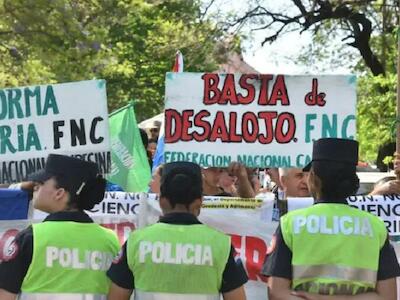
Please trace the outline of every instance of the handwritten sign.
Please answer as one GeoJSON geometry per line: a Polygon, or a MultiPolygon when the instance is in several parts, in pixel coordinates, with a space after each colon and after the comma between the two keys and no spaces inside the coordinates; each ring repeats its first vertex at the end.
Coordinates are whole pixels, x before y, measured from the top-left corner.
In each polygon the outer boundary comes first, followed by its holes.
{"type": "Polygon", "coordinates": [[[250,167],[302,167],[310,161],[313,140],[323,137],[335,137],[353,139],[356,131],[355,116],[356,93],[354,76],[296,76],[261,74],[167,73],[166,80],[165,125],[165,162],[180,161],[191,161],[207,167],[227,167],[232,160],[242,162],[250,167]]]}
{"type": "Polygon", "coordinates": [[[94,80],[70,83],[42,85],[4,89],[0,90],[0,183],[6,183],[19,182],[25,180],[29,174],[36,172],[44,167],[46,157],[50,153],[56,153],[74,156],[86,160],[97,162],[102,172],[108,173],[111,161],[108,128],[108,116],[105,80],[94,80]]]}

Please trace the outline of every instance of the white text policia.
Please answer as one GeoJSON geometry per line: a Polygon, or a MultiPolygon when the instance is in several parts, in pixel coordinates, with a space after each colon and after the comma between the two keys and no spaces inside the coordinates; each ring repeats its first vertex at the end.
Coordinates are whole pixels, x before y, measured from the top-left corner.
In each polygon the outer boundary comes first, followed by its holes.
{"type": "Polygon", "coordinates": [[[342,216],[334,216],[330,217],[322,215],[323,216],[314,215],[304,216],[300,215],[294,217],[293,222],[293,234],[299,234],[302,230],[306,230],[308,233],[315,234],[322,234],[335,235],[339,234],[348,235],[353,235],[368,236],[373,237],[373,233],[372,226],[368,217],[364,217],[342,216]]]}

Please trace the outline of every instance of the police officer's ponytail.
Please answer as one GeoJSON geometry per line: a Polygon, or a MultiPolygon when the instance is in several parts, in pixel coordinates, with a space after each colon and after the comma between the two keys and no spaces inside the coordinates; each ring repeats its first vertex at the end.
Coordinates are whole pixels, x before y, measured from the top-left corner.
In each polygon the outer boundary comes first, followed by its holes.
{"type": "Polygon", "coordinates": [[[356,173],[356,166],[338,162],[323,162],[321,163],[317,162],[313,164],[311,172],[315,174],[319,178],[320,182],[320,193],[323,199],[327,200],[334,199],[344,199],[351,195],[355,195],[359,187],[359,179],[356,173]]]}

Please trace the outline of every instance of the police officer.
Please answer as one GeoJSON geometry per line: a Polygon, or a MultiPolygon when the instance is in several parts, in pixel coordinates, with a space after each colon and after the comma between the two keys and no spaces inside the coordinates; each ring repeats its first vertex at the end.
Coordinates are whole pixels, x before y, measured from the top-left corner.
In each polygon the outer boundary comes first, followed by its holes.
{"type": "Polygon", "coordinates": [[[347,205],[346,198],[358,191],[359,181],[355,171],[358,160],[358,145],[356,141],[332,138],[324,138],[315,142],[313,147],[312,162],[304,168],[309,174],[308,185],[316,203],[311,207],[293,211],[282,217],[274,239],[271,244],[272,248],[263,267],[263,274],[269,276],[269,299],[396,299],[396,276],[400,276],[400,270],[395,253],[388,239],[388,235],[384,222],[375,216],[347,205]]]}
{"type": "Polygon", "coordinates": [[[106,181],[99,174],[97,164],[66,156],[50,154],[46,162],[45,169],[33,174],[31,180],[36,182],[33,193],[33,207],[49,213],[43,223],[35,224],[20,232],[4,254],[4,259],[0,266],[0,299],[5,300],[15,299],[20,291],[22,299],[59,299],[83,299],[81,294],[90,294],[96,299],[105,299],[109,286],[109,281],[106,272],[119,249],[118,239],[112,231],[94,223],[91,218],[82,210],[90,209],[104,198],[106,181]]]}
{"type": "Polygon", "coordinates": [[[247,281],[247,276],[241,264],[235,262],[230,237],[199,222],[198,217],[202,203],[202,180],[201,169],[197,164],[186,162],[175,162],[164,165],[161,181],[160,206],[164,214],[158,223],[132,232],[122,249],[120,255],[113,263],[107,274],[113,282],[109,294],[109,300],[120,300],[129,299],[133,290],[135,290],[135,299],[141,300],[146,299],[203,300],[220,299],[220,292],[226,300],[240,300],[245,299],[243,284],[247,281]]]}

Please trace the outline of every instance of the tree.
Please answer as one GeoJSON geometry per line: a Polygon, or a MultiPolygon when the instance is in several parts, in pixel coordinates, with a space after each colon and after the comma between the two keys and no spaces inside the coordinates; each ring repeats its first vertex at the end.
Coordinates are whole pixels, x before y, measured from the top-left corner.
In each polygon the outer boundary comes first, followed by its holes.
{"type": "Polygon", "coordinates": [[[345,33],[342,42],[358,50],[365,64],[371,71],[374,75],[385,74],[384,62],[378,58],[378,56],[370,44],[373,33],[379,32],[392,33],[399,16],[396,10],[400,5],[399,0],[348,0],[288,0],[292,7],[283,11],[276,12],[267,5],[271,6],[271,2],[265,1],[255,0],[241,16],[233,15],[224,25],[230,28],[239,26],[242,27],[246,24],[252,27],[252,30],[262,30],[266,32],[266,36],[262,44],[269,42],[273,42],[282,35],[290,31],[297,31],[302,32],[311,30],[315,36],[322,29],[325,33],[340,32],[345,33]],[[385,12],[385,21],[381,23],[376,11],[384,8],[385,12]]]}
{"type": "Polygon", "coordinates": [[[108,103],[110,112],[134,99],[137,105],[136,109],[138,121],[160,112],[163,106],[164,84],[165,73],[171,70],[176,50],[180,49],[185,57],[185,69],[189,71],[212,71],[223,58],[219,52],[224,36],[223,32],[211,22],[203,19],[199,2],[179,0],[166,1],[124,0],[0,0],[0,58],[3,63],[0,69],[0,86],[4,87],[84,80],[95,78],[104,78],[107,82],[108,103]]]}
{"type": "Polygon", "coordinates": [[[198,6],[194,6],[191,1],[165,1],[155,6],[147,4],[139,5],[117,24],[110,29],[109,43],[115,46],[114,56],[116,64],[112,62],[103,69],[103,74],[112,83],[118,83],[120,90],[112,90],[109,94],[112,99],[125,99],[124,94],[132,95],[138,100],[136,110],[141,120],[144,116],[153,115],[161,111],[163,106],[164,84],[164,74],[171,70],[176,50],[180,49],[185,59],[185,71],[212,71],[216,69],[218,62],[223,59],[219,52],[224,37],[221,31],[208,21],[198,21],[200,17],[200,11],[198,6]]]}

